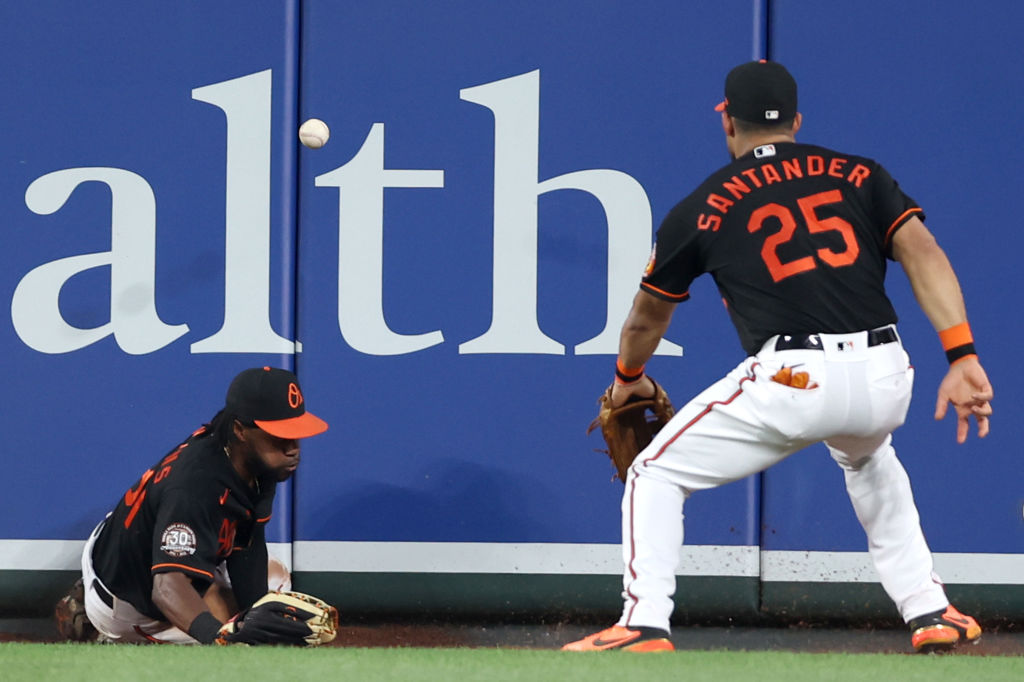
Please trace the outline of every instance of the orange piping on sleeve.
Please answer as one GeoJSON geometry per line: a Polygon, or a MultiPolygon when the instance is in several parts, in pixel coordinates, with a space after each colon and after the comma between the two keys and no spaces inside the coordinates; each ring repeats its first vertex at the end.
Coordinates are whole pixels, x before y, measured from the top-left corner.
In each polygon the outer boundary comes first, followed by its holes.
{"type": "Polygon", "coordinates": [[[172,563],[162,563],[160,564],[156,564],[151,567],[151,571],[156,569],[169,567],[182,569],[188,572],[196,573],[207,577],[212,580],[214,576],[212,573],[184,565],[172,563]]]}
{"type": "Polygon", "coordinates": [[[673,300],[683,300],[689,297],[689,293],[688,291],[681,294],[675,294],[665,291],[647,283],[641,283],[641,287],[643,288],[659,294],[673,300]]]}
{"type": "Polygon", "coordinates": [[[916,207],[907,210],[897,218],[887,230],[885,236],[885,243],[888,244],[894,231],[912,214],[922,213],[924,211],[920,207],[916,207]]]}

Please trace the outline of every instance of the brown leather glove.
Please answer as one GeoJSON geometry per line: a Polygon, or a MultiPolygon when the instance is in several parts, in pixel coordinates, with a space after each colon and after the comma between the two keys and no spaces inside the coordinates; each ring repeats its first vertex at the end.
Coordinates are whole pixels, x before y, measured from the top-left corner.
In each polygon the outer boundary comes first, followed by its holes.
{"type": "Polygon", "coordinates": [[[612,408],[611,403],[612,386],[611,385],[599,399],[600,411],[587,430],[588,435],[598,426],[609,449],[601,451],[609,456],[616,468],[619,479],[625,482],[628,469],[638,454],[650,443],[654,436],[674,416],[674,409],[668,396],[664,389],[648,375],[655,389],[655,394],[649,398],[632,398],[623,405],[612,408]]]}

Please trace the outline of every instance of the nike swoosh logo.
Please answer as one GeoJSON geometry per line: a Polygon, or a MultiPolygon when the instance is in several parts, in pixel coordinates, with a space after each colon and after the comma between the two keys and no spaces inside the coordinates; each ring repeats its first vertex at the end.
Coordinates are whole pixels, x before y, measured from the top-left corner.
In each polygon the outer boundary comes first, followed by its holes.
{"type": "Polygon", "coordinates": [[[229,495],[230,491],[227,487],[224,492],[220,497],[219,500],[222,507],[225,503],[229,495]]]}
{"type": "Polygon", "coordinates": [[[609,647],[630,642],[637,639],[641,636],[641,632],[634,632],[627,636],[609,640],[605,640],[598,638],[593,641],[593,645],[596,647],[609,647]]]}
{"type": "Polygon", "coordinates": [[[970,622],[965,618],[960,616],[946,615],[945,619],[956,624],[966,627],[970,626],[970,622]]]}

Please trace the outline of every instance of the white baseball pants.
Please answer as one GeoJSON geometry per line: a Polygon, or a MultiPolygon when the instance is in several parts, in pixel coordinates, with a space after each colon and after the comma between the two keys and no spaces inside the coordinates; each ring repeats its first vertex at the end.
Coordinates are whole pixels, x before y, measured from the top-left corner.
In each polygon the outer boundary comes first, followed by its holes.
{"type": "Polygon", "coordinates": [[[899,341],[868,347],[868,333],[820,334],[821,349],[775,350],[776,338],[770,339],[756,356],[750,357],[683,407],[632,464],[626,481],[622,507],[624,609],[619,625],[669,629],[679,552],[683,539],[682,508],[688,495],[760,472],[806,446],[823,441],[845,474],[846,488],[858,518],[867,535],[870,555],[883,585],[905,620],[945,608],[949,602],[933,570],[932,558],[923,535],[909,480],[891,445],[891,432],[904,422],[912,393],[913,370],[899,341]],[[812,388],[798,389],[770,380],[784,366],[809,373],[812,388]]]}

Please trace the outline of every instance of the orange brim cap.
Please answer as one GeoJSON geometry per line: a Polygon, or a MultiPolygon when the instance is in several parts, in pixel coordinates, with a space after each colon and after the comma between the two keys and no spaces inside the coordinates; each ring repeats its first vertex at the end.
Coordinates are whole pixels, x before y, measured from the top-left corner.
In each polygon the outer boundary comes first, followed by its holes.
{"type": "Polygon", "coordinates": [[[287,439],[298,439],[313,436],[325,432],[328,428],[328,424],[323,420],[306,411],[302,416],[279,420],[254,420],[255,424],[261,429],[274,436],[287,439]]]}
{"type": "Polygon", "coordinates": [[[724,100],[714,107],[715,112],[721,112],[725,110],[728,104],[728,99],[724,100]]]}

